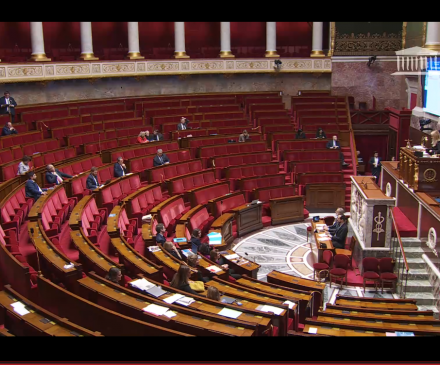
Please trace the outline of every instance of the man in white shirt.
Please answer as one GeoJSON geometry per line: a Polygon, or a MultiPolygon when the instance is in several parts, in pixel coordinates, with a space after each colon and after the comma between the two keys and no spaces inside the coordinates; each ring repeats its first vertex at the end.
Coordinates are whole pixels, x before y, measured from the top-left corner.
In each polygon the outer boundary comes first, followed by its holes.
{"type": "Polygon", "coordinates": [[[10,97],[10,95],[9,91],[4,91],[4,96],[0,98],[0,114],[10,114],[11,122],[14,123],[15,117],[15,108],[17,104],[14,99],[15,98],[10,97]]]}

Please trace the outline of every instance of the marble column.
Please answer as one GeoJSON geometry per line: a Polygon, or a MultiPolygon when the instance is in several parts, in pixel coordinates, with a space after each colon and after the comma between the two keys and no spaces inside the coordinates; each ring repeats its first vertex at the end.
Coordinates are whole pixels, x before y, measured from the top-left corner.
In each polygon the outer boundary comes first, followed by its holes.
{"type": "Polygon", "coordinates": [[[424,47],[435,51],[440,51],[440,22],[428,22],[427,24],[426,39],[424,47]]]}
{"type": "Polygon", "coordinates": [[[312,51],[310,57],[323,57],[325,56],[322,47],[323,49],[323,22],[313,22],[313,26],[312,45],[312,51]]]}
{"type": "Polygon", "coordinates": [[[140,55],[139,39],[139,35],[138,22],[127,22],[128,28],[128,51],[127,58],[130,59],[144,59],[144,57],[140,55]]]}
{"type": "Polygon", "coordinates": [[[174,22],[175,40],[175,47],[174,58],[191,58],[186,54],[185,47],[185,23],[183,22],[174,22]]]}
{"type": "Polygon", "coordinates": [[[265,57],[281,57],[277,54],[276,49],[276,22],[266,22],[266,50],[265,57]]]}
{"type": "Polygon", "coordinates": [[[43,27],[42,22],[30,22],[32,52],[31,56],[29,60],[38,62],[43,61],[51,61],[51,59],[47,57],[45,53],[44,42],[43,27]]]}
{"type": "Polygon", "coordinates": [[[100,59],[94,56],[93,48],[92,31],[92,27],[91,22],[80,22],[81,42],[81,54],[79,58],[86,61],[96,60],[100,59]]]}
{"type": "Polygon", "coordinates": [[[236,57],[232,54],[231,49],[230,27],[230,22],[221,22],[221,48],[220,55],[218,55],[222,58],[233,58],[236,57]]]}

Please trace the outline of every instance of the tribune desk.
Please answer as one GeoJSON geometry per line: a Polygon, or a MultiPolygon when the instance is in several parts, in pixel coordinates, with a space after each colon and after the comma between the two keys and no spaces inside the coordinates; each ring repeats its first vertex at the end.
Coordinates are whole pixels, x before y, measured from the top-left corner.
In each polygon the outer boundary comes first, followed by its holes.
{"type": "Polygon", "coordinates": [[[237,224],[237,232],[239,237],[240,237],[250,232],[263,228],[262,217],[262,203],[254,204],[247,203],[232,209],[231,211],[236,213],[235,217],[237,224]]]}
{"type": "MultiPolygon", "coordinates": [[[[321,263],[323,262],[323,252],[326,250],[330,250],[334,251],[334,247],[330,238],[331,237],[320,237],[319,235],[324,233],[324,231],[319,231],[316,233],[314,233],[315,242],[318,252],[318,262],[321,263]],[[325,248],[321,248],[321,243],[325,243],[327,247],[325,248]]],[[[319,220],[321,221],[317,222],[311,221],[313,233],[314,232],[315,232],[317,225],[324,224],[325,226],[325,221],[322,219],[319,220]]]]}
{"type": "Polygon", "coordinates": [[[221,256],[225,260],[229,267],[239,274],[241,275],[245,274],[252,278],[257,279],[257,275],[259,268],[262,266],[237,254],[239,256],[238,258],[229,259],[225,256],[233,255],[236,254],[233,250],[227,250],[225,251],[220,251],[221,256]]]}

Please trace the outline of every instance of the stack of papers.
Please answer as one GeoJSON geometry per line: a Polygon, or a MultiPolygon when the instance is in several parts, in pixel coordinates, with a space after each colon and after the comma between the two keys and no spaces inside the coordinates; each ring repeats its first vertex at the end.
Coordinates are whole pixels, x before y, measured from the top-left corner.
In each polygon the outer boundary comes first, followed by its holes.
{"type": "Polygon", "coordinates": [[[155,286],[151,288],[146,290],[147,293],[157,298],[167,293],[167,292],[162,289],[162,288],[158,286],[155,286]]]}
{"type": "Polygon", "coordinates": [[[173,312],[169,310],[163,314],[169,318],[171,318],[177,315],[173,312]]]}
{"type": "Polygon", "coordinates": [[[180,294],[175,294],[165,299],[162,300],[166,302],[166,303],[171,304],[180,299],[184,297],[184,295],[180,294]]]}
{"type": "Polygon", "coordinates": [[[222,238],[221,233],[217,232],[212,232],[207,235],[209,239],[209,245],[220,245],[222,242],[222,238]]]}
{"type": "Polygon", "coordinates": [[[149,246],[148,249],[151,253],[152,252],[160,251],[160,248],[157,246],[149,246]]]}
{"type": "Polygon", "coordinates": [[[192,250],[190,249],[185,249],[181,251],[187,258],[190,254],[193,254],[192,250]]]}
{"type": "Polygon", "coordinates": [[[220,271],[222,271],[222,269],[221,269],[216,266],[213,265],[206,268],[206,269],[214,273],[216,273],[220,271]]]}
{"type": "Polygon", "coordinates": [[[196,301],[193,298],[184,296],[184,297],[176,301],[176,303],[186,306],[188,306],[194,302],[196,301]]]}
{"type": "Polygon", "coordinates": [[[246,260],[242,259],[244,260],[238,261],[237,260],[236,264],[241,266],[242,265],[246,264],[250,261],[246,260]]]}
{"type": "Polygon", "coordinates": [[[149,215],[142,216],[142,221],[147,223],[151,221],[152,217],[152,215],[151,214],[147,214],[149,215]]]}
{"type": "Polygon", "coordinates": [[[256,309],[264,312],[272,312],[277,315],[280,315],[284,310],[284,309],[268,305],[261,305],[256,308],[256,309]]]}
{"type": "Polygon", "coordinates": [[[23,316],[29,313],[31,313],[25,308],[25,304],[21,302],[15,302],[11,304],[10,304],[14,309],[15,312],[23,316]]]}
{"type": "Polygon", "coordinates": [[[236,259],[240,257],[238,254],[231,254],[229,255],[225,255],[225,258],[228,260],[236,259]]]}
{"type": "Polygon", "coordinates": [[[326,225],[324,224],[316,224],[316,228],[319,230],[323,230],[324,229],[326,225]]]}
{"type": "Polygon", "coordinates": [[[311,334],[317,334],[317,328],[311,327],[309,327],[309,329],[308,333],[311,334]]]}
{"type": "Polygon", "coordinates": [[[152,288],[156,286],[145,279],[143,278],[141,279],[140,279],[130,282],[131,285],[135,287],[144,291],[145,291],[152,288]]]}
{"type": "Polygon", "coordinates": [[[143,307],[143,311],[159,316],[164,314],[170,309],[167,307],[165,307],[154,304],[151,304],[144,308],[143,307]]]}
{"type": "Polygon", "coordinates": [[[224,308],[217,314],[223,316],[230,318],[236,319],[238,317],[242,314],[242,312],[234,310],[228,308],[224,308]]]}
{"type": "Polygon", "coordinates": [[[287,304],[289,307],[289,309],[292,309],[295,304],[295,303],[292,302],[288,300],[284,302],[283,303],[283,304],[287,304]]]}
{"type": "Polygon", "coordinates": [[[64,269],[70,269],[74,267],[74,264],[70,262],[70,264],[68,264],[64,265],[64,269]]]}
{"type": "Polygon", "coordinates": [[[317,235],[321,238],[327,238],[329,237],[325,234],[322,233],[317,235]]]}

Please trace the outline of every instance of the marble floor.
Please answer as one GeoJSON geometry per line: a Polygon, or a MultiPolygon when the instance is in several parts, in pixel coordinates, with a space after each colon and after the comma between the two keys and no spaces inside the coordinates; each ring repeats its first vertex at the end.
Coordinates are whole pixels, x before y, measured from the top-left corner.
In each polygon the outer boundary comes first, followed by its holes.
{"type": "MultiPolygon", "coordinates": [[[[261,230],[237,239],[234,242],[233,249],[239,254],[261,265],[257,278],[266,282],[267,274],[273,270],[277,270],[291,275],[309,279],[313,279],[313,265],[317,260],[317,250],[313,235],[307,236],[307,226],[311,225],[312,216],[300,223],[266,227],[261,230]]],[[[367,288],[365,295],[362,287],[349,287],[345,286],[340,290],[338,285],[332,284],[332,288],[327,284],[324,294],[324,303],[334,303],[337,294],[362,297],[387,298],[395,298],[394,294],[386,291],[382,294],[380,291],[376,292],[374,288],[367,288]]],[[[319,215],[321,218],[330,214],[322,211],[322,213],[313,213],[313,216],[319,215]]]]}

